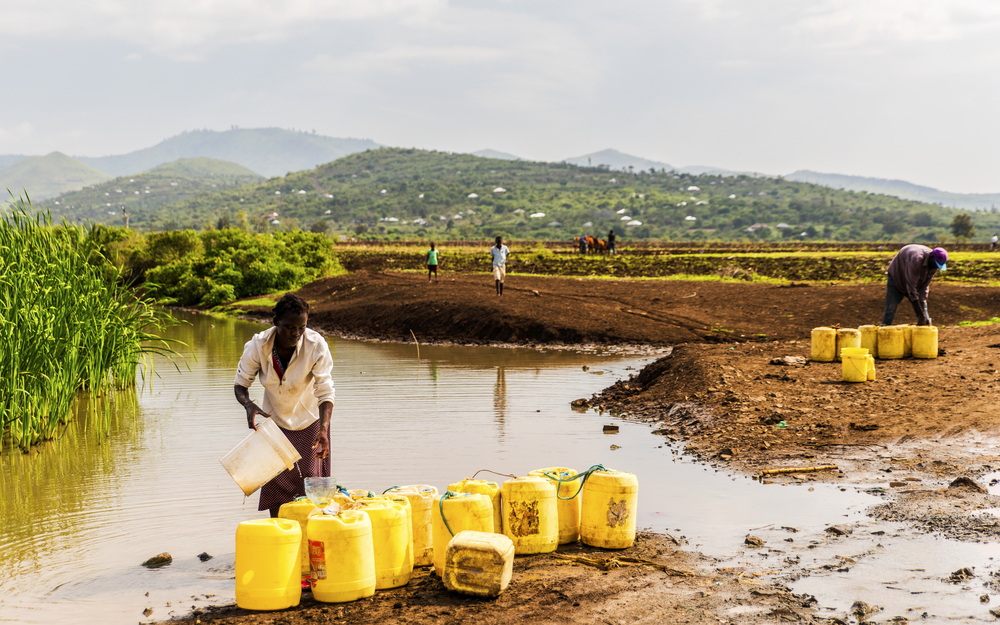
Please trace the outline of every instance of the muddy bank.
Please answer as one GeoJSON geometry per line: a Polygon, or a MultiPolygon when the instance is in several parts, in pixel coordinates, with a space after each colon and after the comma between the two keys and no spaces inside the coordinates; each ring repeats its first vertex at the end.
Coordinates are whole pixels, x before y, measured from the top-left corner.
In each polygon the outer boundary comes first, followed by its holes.
{"type": "Polygon", "coordinates": [[[752,582],[736,570],[715,567],[713,560],[681,549],[669,536],[640,532],[633,548],[613,552],[575,544],[562,546],[555,554],[516,557],[513,581],[497,599],[480,599],[451,593],[430,569],[419,569],[410,583],[401,588],[377,592],[372,598],[346,604],[322,604],[305,592],[299,607],[275,613],[250,612],[230,605],[196,612],[180,622],[216,623],[222,625],[325,623],[488,623],[502,625],[534,622],[557,623],[594,623],[679,622],[709,625],[733,622],[728,614],[737,612],[739,623],[770,623],[775,618],[808,618],[815,600],[808,596],[796,596],[780,584],[752,582]],[[612,561],[608,567],[590,566],[577,558],[601,559],[632,558],[649,561],[655,565],[619,565],[612,561]]]}
{"type": "MultiPolygon", "coordinates": [[[[462,344],[633,345],[669,346],[678,344],[803,339],[813,327],[836,323],[848,328],[881,320],[885,285],[787,286],[752,283],[625,279],[593,279],[508,275],[503,297],[496,297],[491,275],[442,273],[440,282],[428,283],[425,275],[410,272],[382,273],[362,271],[318,281],[296,291],[312,304],[311,324],[336,335],[412,342],[411,330],[419,341],[462,344]]],[[[936,284],[932,286],[931,311],[936,324],[950,325],[967,320],[985,320],[996,314],[1000,288],[936,284]]],[[[251,314],[269,318],[269,307],[249,306],[237,302],[233,305],[251,314]]],[[[916,322],[912,309],[905,303],[899,307],[898,323],[916,322]]]]}
{"type": "MultiPolygon", "coordinates": [[[[688,452],[753,473],[778,462],[831,463],[850,457],[853,464],[866,457],[875,458],[904,447],[907,455],[918,457],[922,449],[946,454],[938,448],[965,434],[995,432],[1000,426],[1000,414],[994,409],[1000,399],[1000,332],[996,326],[940,328],[939,344],[946,354],[934,360],[880,360],[876,362],[877,381],[857,384],[841,382],[841,363],[810,363],[808,341],[679,346],[629,379],[621,381],[585,401],[595,409],[658,424],[657,433],[673,440],[683,440],[688,452]]],[[[987,450],[973,447],[962,450],[967,455],[987,450]]]]}

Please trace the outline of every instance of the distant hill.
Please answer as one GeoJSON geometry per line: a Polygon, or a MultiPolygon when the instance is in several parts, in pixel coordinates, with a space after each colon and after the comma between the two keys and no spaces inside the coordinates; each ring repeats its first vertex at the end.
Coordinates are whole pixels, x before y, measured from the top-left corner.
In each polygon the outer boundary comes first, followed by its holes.
{"type": "Polygon", "coordinates": [[[505,160],[523,160],[521,157],[511,154],[491,149],[485,149],[470,153],[477,157],[505,160]]]}
{"type": "Polygon", "coordinates": [[[9,189],[15,194],[21,194],[25,188],[32,201],[53,196],[65,191],[80,189],[85,186],[106,180],[111,177],[59,152],[54,152],[44,156],[35,156],[25,157],[0,170],[0,189],[9,189]]]}
{"type": "Polygon", "coordinates": [[[131,175],[183,158],[206,157],[237,163],[265,177],[281,176],[289,172],[310,169],[352,153],[380,147],[376,142],[366,139],[337,138],[276,128],[234,129],[226,131],[199,130],[186,132],[165,140],[154,146],[122,155],[98,157],[77,157],[80,161],[100,170],[116,176],[131,175]]]}
{"type": "MultiPolygon", "coordinates": [[[[695,175],[661,170],[624,172],[569,164],[503,160],[426,150],[384,148],[354,154],[310,170],[236,189],[200,194],[150,213],[143,227],[156,228],[200,227],[206,223],[241,223],[240,211],[256,229],[314,229],[361,237],[446,239],[491,239],[498,235],[518,240],[573,238],[583,232],[604,236],[612,227],[622,239],[715,240],[800,240],[930,242],[951,236],[949,225],[957,210],[888,196],[845,191],[774,177],[695,175]]],[[[991,232],[1000,228],[1000,214],[974,214],[978,241],[986,241],[991,232]]]]}
{"type": "Polygon", "coordinates": [[[0,155],[0,169],[3,169],[27,157],[24,155],[0,155]]]}
{"type": "Polygon", "coordinates": [[[605,166],[609,169],[616,170],[625,170],[630,166],[636,171],[647,171],[651,168],[658,170],[672,171],[674,167],[668,164],[622,153],[614,149],[606,149],[600,151],[576,157],[566,158],[563,162],[574,164],[583,167],[598,167],[605,166]]]}
{"type": "Polygon", "coordinates": [[[239,164],[203,157],[178,160],[129,177],[121,177],[60,195],[43,202],[34,202],[37,207],[50,210],[54,217],[65,217],[70,221],[80,223],[88,221],[124,226],[123,205],[131,215],[131,222],[140,224],[152,220],[161,206],[184,201],[201,193],[213,193],[262,181],[263,177],[239,164]]]}
{"type": "Polygon", "coordinates": [[[938,204],[945,206],[969,210],[987,210],[1000,203],[1000,193],[982,194],[969,194],[953,193],[915,184],[901,180],[876,178],[824,173],[805,170],[800,170],[784,177],[789,180],[812,183],[832,188],[890,195],[901,198],[938,204]]]}

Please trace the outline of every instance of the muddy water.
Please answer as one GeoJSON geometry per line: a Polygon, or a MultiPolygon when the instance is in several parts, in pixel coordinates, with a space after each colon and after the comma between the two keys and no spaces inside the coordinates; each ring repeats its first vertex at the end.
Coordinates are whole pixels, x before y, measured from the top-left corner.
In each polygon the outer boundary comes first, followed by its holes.
{"type": "MultiPolygon", "coordinates": [[[[190,317],[170,335],[192,346],[194,355],[178,371],[159,361],[153,389],[140,394],[134,418],[119,417],[106,439],[74,423],[63,438],[26,454],[5,452],[0,458],[0,621],[122,623],[165,619],[211,603],[232,603],[234,534],[238,521],[265,515],[256,510],[256,496],[246,500],[217,461],[247,434],[243,412],[232,396],[234,370],[245,341],[263,326],[247,322],[190,317]],[[174,563],[156,570],[142,569],[140,562],[165,550],[173,555],[174,563]],[[196,556],[204,551],[215,557],[203,563],[196,556]]],[[[337,396],[333,428],[333,472],[345,486],[379,491],[396,484],[429,483],[441,488],[482,468],[517,475],[539,467],[558,465],[584,468],[597,463],[638,474],[640,481],[639,525],[688,539],[688,547],[731,560],[750,529],[772,524],[797,527],[805,534],[821,534],[824,527],[858,515],[876,499],[854,489],[831,486],[766,486],[724,474],[679,455],[644,425],[621,422],[619,435],[603,435],[601,425],[615,419],[569,408],[570,400],[593,393],[641,367],[651,356],[602,355],[546,350],[420,346],[420,360],[413,345],[367,343],[330,339],[337,396]]],[[[846,597],[830,598],[829,604],[840,604],[846,597]]]]}

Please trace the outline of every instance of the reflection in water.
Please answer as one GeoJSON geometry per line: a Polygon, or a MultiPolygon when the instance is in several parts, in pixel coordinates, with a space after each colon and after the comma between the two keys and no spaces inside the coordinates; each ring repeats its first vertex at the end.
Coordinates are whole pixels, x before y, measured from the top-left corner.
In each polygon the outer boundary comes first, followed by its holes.
{"type": "Polygon", "coordinates": [[[506,418],[507,402],[507,395],[505,369],[506,368],[498,365],[496,382],[494,388],[494,398],[495,420],[496,425],[498,442],[503,441],[506,418]]]}

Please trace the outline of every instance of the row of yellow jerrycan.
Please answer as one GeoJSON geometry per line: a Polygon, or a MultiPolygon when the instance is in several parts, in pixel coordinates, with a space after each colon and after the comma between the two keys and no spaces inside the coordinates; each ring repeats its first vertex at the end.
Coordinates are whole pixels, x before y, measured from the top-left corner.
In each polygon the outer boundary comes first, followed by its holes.
{"type": "Polygon", "coordinates": [[[907,358],[932,359],[938,357],[938,329],[934,326],[919,326],[905,325],[885,326],[865,325],[855,329],[837,329],[826,327],[813,328],[811,335],[811,360],[819,362],[841,361],[842,348],[865,348],[873,358],[885,360],[907,358]]]}
{"type": "Polygon", "coordinates": [[[527,477],[510,479],[501,486],[495,482],[468,479],[452,484],[442,496],[430,485],[395,487],[379,497],[368,491],[339,492],[334,502],[351,508],[329,515],[306,498],[281,506],[278,519],[263,519],[241,522],[236,535],[236,594],[239,607],[254,610],[282,609],[299,604],[302,578],[311,575],[314,598],[322,602],[346,602],[370,596],[377,590],[406,585],[414,567],[432,565],[449,589],[473,595],[497,596],[510,580],[514,555],[552,552],[561,544],[580,541],[592,546],[622,550],[634,544],[638,482],[634,474],[602,469],[598,464],[578,479],[576,470],[560,467],[532,471],[527,477]]]}

